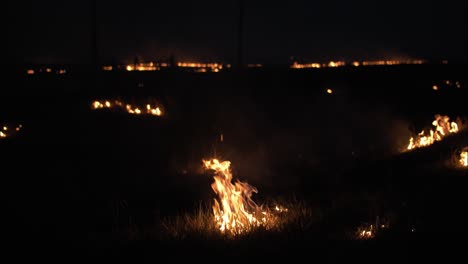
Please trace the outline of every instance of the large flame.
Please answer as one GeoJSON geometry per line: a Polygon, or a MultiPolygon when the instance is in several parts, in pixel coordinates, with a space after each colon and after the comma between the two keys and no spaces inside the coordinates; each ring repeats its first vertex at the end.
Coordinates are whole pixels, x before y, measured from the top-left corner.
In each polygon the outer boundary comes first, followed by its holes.
{"type": "Polygon", "coordinates": [[[433,144],[434,142],[442,140],[442,138],[450,134],[459,132],[459,125],[455,122],[450,122],[450,118],[448,116],[436,115],[435,120],[431,123],[436,128],[431,129],[427,132],[423,130],[415,137],[411,137],[407,146],[407,150],[411,150],[417,148],[428,146],[433,144]]]}
{"type": "MultiPolygon", "coordinates": [[[[270,212],[262,210],[251,198],[252,194],[258,192],[256,188],[244,182],[236,181],[233,185],[232,180],[233,177],[230,168],[230,161],[220,161],[216,159],[210,160],[202,160],[206,169],[210,169],[215,171],[214,182],[211,186],[214,192],[218,195],[218,199],[214,200],[213,210],[215,221],[220,231],[225,232],[229,232],[232,234],[240,234],[250,230],[255,227],[264,226],[267,228],[271,227],[275,221],[273,216],[270,212]]],[[[279,211],[284,210],[276,206],[275,210],[279,211]]]]}

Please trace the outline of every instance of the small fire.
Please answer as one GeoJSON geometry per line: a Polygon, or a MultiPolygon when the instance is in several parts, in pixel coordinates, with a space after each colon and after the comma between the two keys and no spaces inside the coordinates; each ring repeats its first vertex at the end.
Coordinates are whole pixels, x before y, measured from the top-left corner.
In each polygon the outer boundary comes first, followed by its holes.
{"type": "Polygon", "coordinates": [[[371,225],[367,227],[362,227],[358,228],[357,234],[357,238],[359,239],[363,239],[363,240],[367,239],[371,239],[375,237],[375,234],[374,227],[375,226],[371,225]]]}
{"type": "MultiPolygon", "coordinates": [[[[252,194],[259,192],[256,188],[245,182],[236,181],[233,185],[232,180],[233,177],[230,168],[230,161],[220,161],[216,159],[210,160],[202,160],[206,169],[210,169],[215,171],[214,182],[211,186],[214,192],[218,195],[218,199],[215,199],[213,207],[214,218],[218,228],[222,232],[228,232],[234,235],[240,234],[252,230],[252,228],[263,226],[267,229],[275,225],[276,220],[273,214],[269,210],[264,210],[255,203],[251,198],[252,194]]],[[[288,210],[277,205],[274,209],[278,212],[286,211],[288,210]]]]}
{"type": "Polygon", "coordinates": [[[464,167],[468,167],[468,147],[466,147],[460,154],[460,159],[459,161],[461,166],[464,167]]]}
{"type": "Polygon", "coordinates": [[[407,146],[407,150],[411,150],[417,148],[428,146],[433,144],[434,142],[442,140],[442,138],[450,134],[459,132],[459,125],[455,122],[449,122],[450,120],[449,116],[435,115],[435,120],[431,123],[436,129],[430,129],[429,132],[424,131],[424,130],[418,133],[417,137],[411,137],[407,146]]]}
{"type": "Polygon", "coordinates": [[[382,230],[390,228],[388,224],[372,225],[366,224],[359,227],[358,228],[355,234],[356,234],[356,238],[362,240],[372,239],[376,237],[382,230]]]}
{"type": "Polygon", "coordinates": [[[11,129],[6,125],[0,126],[0,138],[6,138],[13,135],[18,132],[22,129],[22,125],[20,124],[15,127],[11,129]]]}
{"type": "Polygon", "coordinates": [[[157,106],[152,106],[151,104],[147,104],[143,107],[138,106],[129,104],[125,104],[121,101],[117,100],[113,101],[99,101],[97,100],[93,102],[92,101],[91,108],[95,110],[100,109],[107,108],[111,109],[112,108],[117,108],[124,109],[127,113],[132,114],[140,115],[142,114],[146,114],[158,116],[162,116],[163,114],[161,107],[157,106]]]}

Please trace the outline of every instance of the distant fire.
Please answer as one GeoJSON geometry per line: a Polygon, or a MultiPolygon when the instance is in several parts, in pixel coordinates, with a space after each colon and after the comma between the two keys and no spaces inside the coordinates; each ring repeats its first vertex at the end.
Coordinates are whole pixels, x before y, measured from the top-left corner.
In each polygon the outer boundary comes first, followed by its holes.
{"type": "Polygon", "coordinates": [[[43,74],[53,74],[62,75],[67,73],[67,70],[62,68],[40,67],[36,67],[38,68],[31,69],[27,69],[26,72],[27,75],[43,74]]]}
{"type": "Polygon", "coordinates": [[[435,128],[428,131],[423,130],[415,137],[411,137],[407,146],[407,150],[414,150],[412,149],[428,146],[433,144],[434,142],[442,140],[446,136],[450,134],[457,133],[459,130],[459,125],[455,122],[450,122],[450,118],[448,116],[436,115],[435,120],[431,123],[435,128]]]}
{"type": "Polygon", "coordinates": [[[390,228],[388,224],[372,225],[365,224],[357,228],[357,230],[355,234],[355,238],[360,240],[364,240],[371,239],[375,238],[377,234],[379,234],[382,230],[390,228]]]}
{"type": "Polygon", "coordinates": [[[463,167],[468,167],[468,147],[466,147],[461,151],[460,155],[459,164],[463,167]]]}
{"type": "Polygon", "coordinates": [[[15,134],[21,130],[22,129],[22,125],[20,123],[19,125],[11,127],[12,126],[5,125],[1,126],[0,129],[0,139],[6,138],[11,136],[15,134]]]}
{"type": "Polygon", "coordinates": [[[371,226],[363,226],[359,227],[356,233],[357,240],[358,239],[363,239],[361,240],[371,239],[375,237],[375,229],[373,225],[369,225],[371,226]]]}
{"type": "Polygon", "coordinates": [[[147,104],[143,106],[128,104],[123,102],[119,100],[111,100],[99,101],[97,100],[92,102],[91,107],[94,110],[106,108],[112,109],[113,108],[123,109],[125,111],[130,114],[140,115],[145,114],[157,116],[162,116],[163,114],[161,107],[153,104],[147,104]]]}
{"type": "Polygon", "coordinates": [[[289,67],[295,69],[318,68],[331,68],[349,66],[359,67],[362,66],[385,66],[398,65],[423,64],[427,62],[423,60],[376,60],[374,61],[354,61],[350,62],[342,61],[330,61],[326,63],[320,63],[316,62],[310,63],[300,63],[296,61],[289,67]]]}
{"type": "MultiPolygon", "coordinates": [[[[174,68],[178,68],[190,72],[212,72],[216,73],[221,71],[224,69],[228,69],[232,66],[230,64],[216,63],[189,62],[179,62],[172,64],[165,62],[141,62],[132,64],[120,65],[106,65],[102,66],[102,71],[126,71],[131,72],[136,71],[140,72],[147,71],[160,71],[165,69],[174,68]]],[[[255,64],[256,67],[261,67],[261,64],[255,64]]]]}
{"type": "MultiPolygon", "coordinates": [[[[210,169],[215,171],[214,182],[211,186],[214,192],[218,195],[218,199],[215,199],[213,207],[214,219],[220,231],[224,233],[226,232],[233,235],[241,234],[249,231],[254,228],[262,226],[268,229],[274,226],[277,222],[276,216],[269,210],[264,210],[255,203],[251,198],[252,194],[258,192],[256,188],[245,182],[236,181],[233,185],[232,180],[233,176],[230,169],[230,161],[220,161],[216,159],[202,161],[206,169],[210,169]]],[[[276,205],[273,211],[281,212],[287,210],[276,205]]]]}

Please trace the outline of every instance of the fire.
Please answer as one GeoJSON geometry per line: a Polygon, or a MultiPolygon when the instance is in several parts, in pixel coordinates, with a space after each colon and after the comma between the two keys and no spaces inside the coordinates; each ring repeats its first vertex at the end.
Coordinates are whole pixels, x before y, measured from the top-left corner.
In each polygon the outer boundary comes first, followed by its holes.
{"type": "MultiPolygon", "coordinates": [[[[215,171],[214,181],[211,186],[214,192],[218,195],[218,199],[214,200],[213,210],[215,223],[221,232],[228,232],[234,235],[240,234],[252,230],[252,228],[263,226],[269,228],[274,225],[276,221],[274,215],[268,211],[264,210],[255,203],[251,198],[252,194],[259,192],[256,188],[245,182],[236,181],[233,185],[232,180],[233,176],[230,169],[231,161],[224,161],[220,162],[218,159],[202,160],[206,169],[210,169],[215,171]]],[[[278,212],[286,211],[287,209],[276,206],[275,209],[278,212]]]]}
{"type": "Polygon", "coordinates": [[[151,104],[146,104],[145,107],[141,107],[136,105],[126,104],[125,104],[121,101],[117,100],[113,101],[105,100],[107,101],[97,101],[92,102],[91,107],[94,110],[106,108],[112,109],[110,108],[117,108],[124,109],[127,113],[132,114],[140,115],[142,114],[146,114],[158,116],[162,116],[164,114],[163,113],[160,106],[155,106],[157,105],[152,106],[151,104]]]}
{"type": "Polygon", "coordinates": [[[6,138],[12,136],[18,132],[22,129],[22,125],[20,124],[15,127],[11,129],[6,125],[0,126],[0,138],[6,138]]]}
{"type": "Polygon", "coordinates": [[[367,239],[371,239],[375,237],[375,232],[374,227],[375,226],[371,225],[367,227],[359,227],[357,231],[357,238],[359,239],[363,239],[363,240],[367,239]]]}
{"type": "Polygon", "coordinates": [[[434,143],[434,142],[442,140],[442,138],[450,134],[459,132],[459,125],[455,122],[450,122],[450,118],[448,116],[436,115],[435,120],[431,123],[436,129],[430,129],[429,132],[424,131],[424,130],[418,133],[417,137],[411,137],[407,146],[407,150],[411,150],[417,148],[428,146],[434,143]]]}
{"type": "Polygon", "coordinates": [[[461,166],[464,167],[468,167],[468,147],[464,149],[460,154],[460,159],[459,161],[461,166]]]}

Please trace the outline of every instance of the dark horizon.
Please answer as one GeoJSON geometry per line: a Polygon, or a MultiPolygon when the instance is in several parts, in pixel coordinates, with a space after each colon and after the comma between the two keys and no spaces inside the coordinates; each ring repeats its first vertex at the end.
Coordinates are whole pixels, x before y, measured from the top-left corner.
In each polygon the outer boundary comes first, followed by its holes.
{"type": "MultiPolygon", "coordinates": [[[[219,61],[233,64],[238,58],[239,1],[220,2],[208,0],[191,3],[152,1],[135,1],[131,3],[103,1],[97,3],[96,29],[93,25],[94,1],[66,3],[58,1],[23,3],[7,3],[7,48],[4,52],[7,62],[24,63],[41,63],[78,64],[93,61],[93,32],[96,30],[99,63],[133,63],[135,56],[144,61],[155,61],[167,59],[172,55],[179,61],[219,61]]],[[[468,17],[468,5],[465,1],[460,3],[428,1],[407,2],[400,0],[385,5],[363,1],[350,3],[337,1],[322,1],[313,3],[297,0],[284,3],[274,3],[263,1],[245,2],[243,10],[243,63],[286,64],[296,60],[306,61],[404,59],[420,59],[434,61],[446,60],[465,63],[468,59],[468,17]]]]}

